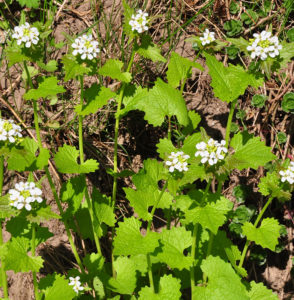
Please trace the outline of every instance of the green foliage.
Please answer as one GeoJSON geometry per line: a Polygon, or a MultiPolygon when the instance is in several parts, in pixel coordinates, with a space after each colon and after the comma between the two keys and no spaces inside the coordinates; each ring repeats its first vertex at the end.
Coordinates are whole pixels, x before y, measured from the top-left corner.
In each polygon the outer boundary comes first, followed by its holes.
{"type": "Polygon", "coordinates": [[[72,286],[69,286],[69,282],[68,281],[65,277],[55,273],[54,274],[50,274],[40,280],[39,287],[43,292],[45,296],[44,300],[70,300],[74,298],[75,298],[76,294],[72,286]]]}
{"type": "Polygon", "coordinates": [[[159,285],[159,292],[155,294],[152,288],[145,286],[147,287],[142,288],[140,292],[139,293],[139,299],[142,300],[159,300],[163,299],[168,300],[178,300],[181,298],[181,294],[180,289],[181,287],[179,279],[172,277],[172,275],[164,275],[164,276],[160,278],[159,285]]]}
{"type": "Polygon", "coordinates": [[[251,282],[250,283],[251,289],[249,293],[250,299],[251,300],[277,300],[279,299],[277,295],[272,292],[272,291],[268,289],[261,283],[256,283],[253,281],[251,282]]]}
{"type": "Polygon", "coordinates": [[[70,54],[66,54],[68,55],[63,56],[62,61],[64,68],[65,73],[64,80],[66,82],[70,80],[71,79],[75,79],[79,76],[82,76],[89,73],[91,71],[89,67],[87,67],[85,63],[80,64],[77,60],[78,59],[74,56],[70,54]]]}
{"type": "Polygon", "coordinates": [[[91,87],[85,90],[84,95],[84,96],[86,100],[86,105],[80,106],[82,105],[77,105],[75,109],[76,113],[80,115],[84,116],[88,115],[92,113],[96,113],[99,109],[106,105],[109,99],[113,98],[116,94],[109,89],[102,86],[98,86],[95,82],[91,87]]]}
{"type": "Polygon", "coordinates": [[[169,230],[164,229],[160,235],[160,244],[162,245],[159,250],[155,252],[156,256],[156,260],[167,264],[171,268],[176,268],[180,270],[184,269],[184,268],[189,270],[193,262],[193,257],[184,255],[184,250],[192,245],[192,236],[190,231],[188,231],[183,227],[174,227],[169,230]]]}
{"type": "Polygon", "coordinates": [[[276,136],[277,138],[278,143],[281,144],[285,144],[287,140],[287,135],[283,132],[278,132],[276,136]]]}
{"type": "Polygon", "coordinates": [[[17,214],[17,211],[9,204],[10,202],[9,198],[9,194],[4,195],[6,196],[1,196],[0,199],[0,219],[3,219],[8,218],[17,214]]]}
{"type": "Polygon", "coordinates": [[[265,103],[265,102],[267,99],[268,98],[264,95],[260,95],[256,94],[257,95],[254,95],[251,101],[251,104],[256,107],[260,108],[264,107],[265,103]]]}
{"type": "Polygon", "coordinates": [[[240,66],[235,66],[230,64],[229,67],[224,67],[223,63],[218,61],[215,57],[205,53],[204,55],[206,58],[206,63],[209,68],[209,73],[212,78],[211,86],[213,87],[214,92],[215,96],[226,102],[230,102],[234,100],[244,93],[246,89],[249,85],[256,88],[262,85],[262,79],[257,79],[254,75],[247,72],[240,66]]]}
{"type": "Polygon", "coordinates": [[[64,145],[64,146],[59,148],[57,153],[54,156],[54,160],[56,164],[58,171],[62,173],[77,174],[95,172],[98,168],[98,163],[96,160],[92,159],[86,160],[84,163],[80,164],[77,163],[77,159],[79,155],[79,151],[74,147],[68,145],[64,145]]]}
{"type": "Polygon", "coordinates": [[[151,124],[155,126],[159,126],[163,123],[166,116],[171,117],[175,115],[178,121],[181,125],[187,126],[189,122],[188,114],[185,102],[180,92],[158,78],[153,88],[148,91],[144,89],[133,97],[128,103],[124,111],[136,110],[137,109],[145,112],[145,119],[151,124]]]}
{"type": "Polygon", "coordinates": [[[20,143],[17,147],[12,148],[11,152],[9,153],[9,157],[7,161],[9,170],[22,171],[31,171],[40,170],[47,166],[50,155],[48,149],[44,149],[39,150],[39,154],[37,157],[36,153],[38,149],[38,144],[34,140],[27,137],[22,141],[20,143]]]}
{"type": "Polygon", "coordinates": [[[37,9],[38,8],[40,4],[40,0],[16,0],[22,7],[33,8],[37,9]]]}
{"type": "Polygon", "coordinates": [[[39,207],[38,209],[32,210],[26,217],[29,222],[34,223],[40,224],[42,222],[47,221],[51,219],[58,219],[61,217],[52,211],[50,206],[45,206],[47,207],[39,207]]]}
{"type": "Polygon", "coordinates": [[[247,222],[243,225],[242,229],[248,240],[253,241],[257,244],[262,246],[263,248],[267,248],[273,251],[274,251],[276,246],[278,243],[278,239],[280,235],[280,229],[281,227],[276,219],[272,218],[266,218],[262,220],[260,227],[256,228],[251,223],[247,222]]]}
{"type": "Polygon", "coordinates": [[[238,20],[229,20],[224,23],[224,29],[229,37],[235,36],[241,33],[242,29],[242,22],[238,20]]]}
{"type": "Polygon", "coordinates": [[[127,218],[122,222],[119,223],[119,226],[116,231],[116,235],[114,239],[114,255],[132,255],[145,254],[153,252],[154,250],[159,244],[158,240],[159,238],[158,234],[151,232],[144,236],[140,233],[141,222],[133,217],[127,218]]]}
{"type": "Polygon", "coordinates": [[[104,76],[108,76],[112,78],[112,79],[116,79],[127,83],[131,81],[132,77],[132,75],[128,72],[122,72],[121,69],[122,69],[124,64],[120,60],[114,59],[110,59],[106,61],[106,62],[99,70],[99,74],[104,76]]]}
{"type": "Polygon", "coordinates": [[[205,299],[208,300],[217,300],[221,299],[234,300],[250,300],[245,287],[242,283],[240,278],[235,272],[229,263],[225,262],[218,257],[209,256],[207,259],[203,260],[201,266],[201,270],[205,273],[208,278],[208,283],[206,287],[196,287],[193,296],[194,299],[199,300],[205,299]]]}
{"type": "Polygon", "coordinates": [[[287,31],[287,36],[290,42],[294,42],[294,28],[293,27],[287,31]]]}
{"type": "Polygon", "coordinates": [[[34,257],[27,255],[30,247],[30,242],[27,238],[23,237],[11,238],[13,239],[5,244],[5,253],[0,253],[1,259],[5,262],[5,266],[6,270],[12,270],[15,272],[27,272],[31,271],[38,272],[43,265],[43,259],[39,256],[34,257]]]}
{"type": "Polygon", "coordinates": [[[256,169],[260,166],[264,166],[268,162],[275,159],[277,157],[271,153],[271,148],[264,145],[264,142],[260,141],[260,137],[255,137],[247,132],[240,132],[233,137],[230,144],[234,149],[235,153],[227,158],[227,162],[231,169],[236,168],[240,170],[247,168],[251,168],[256,169]]]}
{"type": "Polygon", "coordinates": [[[255,11],[251,9],[247,9],[246,12],[241,14],[241,19],[243,23],[247,25],[252,25],[250,24],[256,23],[259,17],[257,13],[255,11]]]}
{"type": "Polygon", "coordinates": [[[172,52],[170,60],[168,67],[167,75],[168,83],[173,87],[178,87],[183,81],[191,76],[191,72],[193,67],[198,69],[203,70],[203,67],[199,64],[181,56],[175,52],[172,52]]]}
{"type": "Polygon", "coordinates": [[[234,45],[239,49],[240,49],[240,51],[247,53],[247,46],[249,45],[248,41],[243,38],[244,37],[241,37],[237,38],[227,38],[227,41],[231,42],[234,45]]]}
{"type": "Polygon", "coordinates": [[[291,92],[286,94],[283,97],[283,99],[281,105],[282,109],[286,112],[289,112],[294,113],[294,93],[291,92]]]}
{"type": "Polygon", "coordinates": [[[140,46],[136,44],[135,47],[135,51],[139,54],[145,58],[151,59],[154,62],[161,62],[165,63],[167,61],[166,60],[160,53],[160,48],[153,44],[150,36],[145,34],[141,38],[141,42],[140,46]]]}

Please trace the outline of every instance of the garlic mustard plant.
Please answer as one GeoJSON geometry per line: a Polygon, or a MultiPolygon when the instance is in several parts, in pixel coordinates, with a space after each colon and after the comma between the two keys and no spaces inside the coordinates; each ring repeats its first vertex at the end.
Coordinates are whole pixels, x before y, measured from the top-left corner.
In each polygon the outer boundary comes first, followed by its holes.
{"type": "Polygon", "coordinates": [[[11,205],[20,210],[24,207],[24,208],[29,211],[32,209],[31,203],[36,202],[40,203],[44,200],[40,197],[42,194],[42,190],[37,187],[36,187],[34,182],[18,182],[20,183],[16,183],[14,189],[10,189],[9,192],[10,205],[11,205]]]}
{"type": "Polygon", "coordinates": [[[203,142],[196,144],[196,149],[199,151],[196,151],[195,155],[196,157],[201,156],[201,163],[205,164],[207,161],[211,166],[216,164],[220,161],[224,159],[226,154],[229,150],[225,147],[226,143],[223,139],[220,143],[212,138],[211,137],[207,143],[203,142]]]}
{"type": "Polygon", "coordinates": [[[18,26],[14,27],[14,31],[11,37],[17,40],[17,45],[22,45],[20,44],[24,43],[26,48],[30,48],[32,44],[33,44],[37,45],[39,40],[39,32],[37,28],[35,27],[31,27],[29,23],[25,22],[25,24],[18,26]]]}
{"type": "Polygon", "coordinates": [[[178,152],[171,152],[170,156],[167,158],[171,159],[165,162],[165,163],[168,167],[169,165],[169,170],[171,173],[177,170],[180,172],[187,171],[188,169],[188,165],[187,160],[191,157],[188,155],[184,154],[184,152],[180,151],[178,152]]]}
{"type": "Polygon", "coordinates": [[[0,118],[0,141],[9,141],[10,143],[14,143],[22,137],[21,131],[21,127],[20,126],[15,124],[13,120],[4,120],[0,118]]]}
{"type": "Polygon", "coordinates": [[[136,31],[139,33],[141,33],[148,30],[148,13],[143,12],[142,10],[138,10],[136,14],[137,15],[132,15],[131,19],[129,22],[132,28],[132,31],[136,31]]]}
{"type": "Polygon", "coordinates": [[[281,176],[281,181],[284,182],[286,181],[290,183],[291,184],[293,184],[294,182],[294,163],[293,160],[285,171],[280,171],[279,173],[281,176]]]}
{"type": "Polygon", "coordinates": [[[69,283],[70,286],[73,286],[73,289],[78,295],[79,291],[85,290],[83,289],[85,288],[81,286],[80,277],[81,276],[77,276],[75,277],[69,277],[70,282],[69,283]]]}
{"type": "Polygon", "coordinates": [[[72,53],[74,56],[81,55],[81,59],[83,60],[87,59],[92,60],[92,59],[97,57],[97,55],[100,51],[99,47],[97,46],[99,45],[98,41],[93,40],[92,34],[86,35],[85,34],[80,37],[76,38],[73,44],[71,45],[74,49],[72,53]]]}
{"type": "Polygon", "coordinates": [[[207,29],[206,29],[203,34],[203,37],[200,37],[201,42],[203,46],[207,45],[213,42],[214,40],[215,42],[215,33],[213,32],[211,32],[207,29]]]}
{"type": "Polygon", "coordinates": [[[272,32],[263,31],[259,34],[257,33],[253,34],[254,38],[255,39],[250,39],[250,45],[246,49],[252,53],[250,55],[252,59],[259,58],[262,60],[266,60],[268,56],[272,57],[273,58],[279,55],[279,50],[283,49],[282,48],[282,47],[279,43],[278,37],[276,36],[272,36],[272,32]]]}

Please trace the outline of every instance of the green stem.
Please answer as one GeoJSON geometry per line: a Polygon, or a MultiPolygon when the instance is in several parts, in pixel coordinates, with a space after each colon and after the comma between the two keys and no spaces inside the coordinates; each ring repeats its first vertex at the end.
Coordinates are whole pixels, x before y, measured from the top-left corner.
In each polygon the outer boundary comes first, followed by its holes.
{"type": "MultiPolygon", "coordinates": [[[[8,290],[7,277],[5,269],[5,262],[3,261],[1,261],[1,272],[2,282],[3,292],[4,298],[8,298],[8,290]]],[[[0,196],[2,196],[2,192],[4,175],[4,156],[1,155],[0,158],[0,196]]],[[[1,219],[0,221],[0,227],[1,225],[0,232],[0,248],[3,244],[3,240],[2,229],[3,224],[1,219]]]]}
{"type": "MultiPolygon", "coordinates": [[[[97,251],[101,256],[101,249],[98,236],[95,227],[95,221],[98,226],[98,222],[94,215],[92,202],[89,195],[86,180],[86,176],[85,178],[85,184],[86,188],[85,195],[90,216],[92,229],[94,237],[95,244],[97,249],[97,251]]],[[[80,159],[80,163],[83,164],[84,162],[83,140],[83,116],[79,114],[79,143],[80,159]]],[[[79,76],[80,82],[80,90],[81,88],[80,103],[81,107],[83,107],[84,101],[84,87],[83,76],[79,76]]]]}
{"type": "Polygon", "coordinates": [[[171,140],[171,118],[172,117],[168,116],[168,140],[171,140]]]}
{"type": "MultiPolygon", "coordinates": [[[[256,228],[259,222],[263,216],[267,208],[271,203],[273,199],[273,197],[270,197],[262,209],[253,225],[254,227],[255,228],[256,228]]],[[[241,255],[241,258],[238,266],[241,267],[242,267],[247,253],[248,248],[250,244],[250,242],[251,241],[247,240],[241,255]]]]}
{"type": "MultiPolygon", "coordinates": [[[[49,170],[47,166],[45,166],[44,169],[50,186],[53,194],[61,216],[62,218],[64,214],[62,206],[58,195],[49,170]]],[[[67,222],[64,218],[63,221],[72,250],[76,260],[83,274],[85,271],[72,238],[72,236],[67,222]]],[[[41,150],[43,148],[41,140],[39,127],[37,109],[37,102],[35,101],[33,102],[34,114],[34,122],[36,130],[39,149],[41,150]]],[[[30,87],[33,88],[33,86],[29,71],[28,70],[26,62],[24,60],[24,66],[27,76],[28,82],[30,87]]]]}
{"type": "MultiPolygon", "coordinates": [[[[114,177],[113,185],[112,198],[112,203],[113,208],[115,207],[117,190],[117,178],[116,173],[117,175],[118,157],[118,134],[120,118],[120,114],[122,103],[125,87],[126,86],[123,82],[123,84],[120,91],[119,97],[117,103],[117,111],[115,117],[115,123],[114,144],[114,161],[113,165],[114,177]]],[[[134,58],[136,51],[135,53],[134,46],[132,52],[131,56],[126,72],[129,72],[131,68],[134,58]]]]}
{"type": "MultiPolygon", "coordinates": [[[[193,264],[190,269],[191,288],[191,299],[193,300],[194,298],[193,294],[195,289],[195,269],[194,271],[195,265],[195,258],[197,242],[197,234],[199,225],[200,224],[196,223],[193,229],[192,238],[193,241],[191,251],[191,256],[193,259],[193,264]]],[[[203,197],[202,198],[200,204],[201,205],[205,202],[207,194],[212,182],[212,179],[209,179],[209,180],[204,191],[203,197]]]]}
{"type": "MultiPolygon", "coordinates": [[[[32,223],[32,236],[31,247],[32,257],[35,257],[35,253],[36,247],[35,247],[36,229],[36,224],[34,223],[32,223]]],[[[34,286],[35,300],[39,300],[38,282],[37,281],[36,272],[32,272],[33,274],[33,282],[34,286]]]]}
{"type": "Polygon", "coordinates": [[[231,104],[230,110],[227,123],[226,130],[226,137],[225,135],[226,146],[228,149],[229,145],[229,141],[231,128],[232,120],[236,104],[238,99],[236,99],[232,101],[231,104]]]}
{"type": "Polygon", "coordinates": [[[147,254],[147,258],[148,270],[148,274],[150,286],[153,292],[154,294],[155,292],[154,282],[153,280],[152,265],[150,257],[150,254],[147,254]]]}
{"type": "MultiPolygon", "coordinates": [[[[214,238],[214,234],[211,232],[209,232],[209,240],[206,256],[206,258],[211,254],[212,246],[214,238]]],[[[206,283],[207,281],[207,276],[204,272],[203,274],[203,283],[206,283]]]]}

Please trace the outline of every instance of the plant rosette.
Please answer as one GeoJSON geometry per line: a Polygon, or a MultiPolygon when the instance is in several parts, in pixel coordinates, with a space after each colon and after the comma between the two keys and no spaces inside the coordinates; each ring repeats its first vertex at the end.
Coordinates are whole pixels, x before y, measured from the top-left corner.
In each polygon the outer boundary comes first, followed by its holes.
{"type": "Polygon", "coordinates": [[[37,187],[36,186],[34,182],[18,182],[20,183],[16,183],[14,189],[10,189],[8,193],[9,193],[9,195],[10,205],[14,207],[19,210],[23,209],[24,208],[28,211],[32,210],[32,203],[36,202],[40,204],[43,200],[41,196],[42,194],[42,190],[37,187]]]}
{"type": "Polygon", "coordinates": [[[25,22],[25,24],[14,27],[14,32],[13,30],[12,38],[16,40],[18,45],[24,44],[26,48],[29,48],[33,45],[31,44],[37,45],[39,41],[39,32],[37,28],[35,27],[31,27],[31,25],[27,22],[25,22]]]}
{"type": "Polygon", "coordinates": [[[247,48],[247,50],[252,53],[250,55],[252,59],[259,58],[262,60],[266,60],[269,55],[272,58],[278,56],[282,47],[280,44],[277,36],[272,36],[272,32],[262,31],[260,34],[256,33],[253,34],[254,38],[249,40],[249,45],[247,48]]]}

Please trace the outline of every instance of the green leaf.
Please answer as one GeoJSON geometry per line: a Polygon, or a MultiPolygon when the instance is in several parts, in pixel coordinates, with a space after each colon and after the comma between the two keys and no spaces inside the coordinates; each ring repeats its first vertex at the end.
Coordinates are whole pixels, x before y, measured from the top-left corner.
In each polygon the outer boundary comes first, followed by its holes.
{"type": "Polygon", "coordinates": [[[193,222],[194,224],[199,223],[204,228],[208,228],[212,233],[217,234],[218,228],[223,225],[226,220],[226,215],[232,208],[232,202],[225,198],[226,197],[221,196],[220,199],[215,202],[208,203],[204,206],[198,206],[194,208],[190,209],[186,211],[186,217],[185,222],[188,223],[193,222]]]}
{"type": "Polygon", "coordinates": [[[147,236],[142,236],[140,231],[141,223],[138,219],[132,217],[130,218],[125,218],[123,222],[119,222],[119,226],[116,230],[116,235],[114,238],[114,252],[113,250],[114,255],[132,255],[145,254],[153,252],[155,248],[159,245],[158,238],[158,234],[151,232],[146,235],[147,236]]]}
{"type": "Polygon", "coordinates": [[[258,18],[259,18],[258,13],[257,14],[254,10],[250,9],[248,9],[247,8],[246,13],[242,13],[241,15],[241,19],[246,25],[250,25],[257,22],[258,18]]]}
{"type": "Polygon", "coordinates": [[[190,77],[191,75],[192,67],[196,68],[203,71],[203,67],[199,64],[181,56],[175,52],[172,52],[170,61],[168,65],[168,70],[166,74],[167,76],[168,82],[172,87],[177,88],[185,79],[190,77]]]}
{"type": "Polygon", "coordinates": [[[187,135],[192,133],[197,127],[201,120],[201,116],[197,113],[194,111],[190,111],[188,112],[189,120],[189,124],[182,130],[183,134],[187,136],[187,135]]]}
{"type": "Polygon", "coordinates": [[[238,20],[232,20],[234,19],[227,21],[224,24],[224,30],[228,31],[227,32],[227,35],[231,37],[237,35],[243,30],[242,27],[242,22],[238,20]]]}
{"type": "Polygon", "coordinates": [[[164,276],[160,278],[159,285],[159,292],[155,294],[152,288],[147,286],[143,288],[139,292],[139,300],[179,300],[181,297],[181,293],[180,291],[181,287],[180,280],[176,278],[172,277],[172,275],[164,275],[164,276]]]}
{"type": "Polygon", "coordinates": [[[64,145],[64,146],[59,148],[57,153],[54,156],[54,160],[56,164],[58,171],[62,173],[67,173],[71,174],[75,173],[79,174],[84,173],[88,173],[93,172],[98,169],[98,163],[97,161],[92,159],[86,160],[83,164],[79,164],[77,163],[77,159],[79,155],[79,151],[74,147],[68,145],[64,145]]]}
{"type": "Polygon", "coordinates": [[[271,290],[267,289],[263,284],[264,283],[257,283],[253,281],[250,282],[251,289],[249,292],[249,294],[250,300],[279,300],[278,296],[271,290]]]}
{"type": "Polygon", "coordinates": [[[278,239],[280,235],[280,231],[281,227],[276,219],[272,218],[265,218],[267,219],[263,219],[259,228],[255,228],[251,223],[247,222],[242,226],[243,234],[249,239],[247,240],[253,241],[257,244],[262,246],[263,248],[267,248],[273,251],[274,251],[276,246],[278,243],[278,239]]]}
{"type": "Polygon", "coordinates": [[[136,52],[145,58],[151,59],[154,62],[166,62],[166,60],[160,53],[160,48],[153,44],[150,36],[145,34],[141,36],[141,44],[140,46],[136,45],[135,50],[136,52]]]}
{"type": "Polygon", "coordinates": [[[191,232],[186,230],[184,227],[172,227],[172,230],[164,229],[160,235],[160,241],[162,244],[162,248],[156,252],[156,260],[167,264],[171,268],[176,268],[180,270],[184,269],[184,268],[189,270],[193,262],[193,258],[190,256],[185,256],[183,252],[187,248],[189,248],[192,244],[193,238],[192,240],[191,232]]]}
{"type": "Polygon", "coordinates": [[[266,99],[267,101],[267,96],[263,95],[259,95],[257,94],[255,95],[254,95],[251,101],[251,104],[256,107],[260,108],[264,107],[265,103],[266,99]]]}
{"type": "Polygon", "coordinates": [[[173,145],[172,141],[166,138],[162,139],[160,139],[158,144],[156,144],[157,150],[158,153],[160,158],[164,160],[168,158],[168,157],[171,153],[172,152],[177,152],[177,148],[173,145]]]}
{"type": "Polygon", "coordinates": [[[62,93],[66,91],[63,87],[63,86],[58,85],[57,82],[58,82],[56,77],[42,77],[43,81],[40,83],[38,88],[36,89],[31,89],[26,93],[23,95],[24,99],[29,100],[37,100],[41,98],[45,98],[49,96],[55,96],[60,93],[62,93]]]}
{"type": "Polygon", "coordinates": [[[294,27],[293,27],[287,31],[287,36],[290,42],[294,42],[294,27]]]}
{"type": "Polygon", "coordinates": [[[101,271],[103,268],[105,259],[104,258],[104,257],[97,253],[92,253],[86,255],[83,260],[83,263],[87,269],[87,270],[91,276],[95,276],[93,275],[97,274],[97,271],[101,271]]]}
{"type": "Polygon", "coordinates": [[[214,93],[216,97],[228,103],[236,99],[241,95],[243,95],[246,89],[249,85],[253,87],[257,88],[262,85],[263,81],[262,79],[257,79],[254,75],[247,72],[240,66],[235,66],[230,64],[229,67],[224,67],[223,63],[218,61],[215,57],[205,53],[204,55],[206,58],[206,63],[209,68],[209,73],[212,78],[211,86],[213,87],[214,93]]]}
{"type": "Polygon", "coordinates": [[[108,59],[105,64],[100,68],[98,72],[100,75],[107,76],[111,77],[112,79],[116,79],[120,81],[127,82],[127,83],[131,81],[132,77],[132,75],[128,72],[122,72],[121,69],[122,69],[124,64],[120,60],[114,59],[108,59]]]}
{"type": "Polygon", "coordinates": [[[51,60],[46,64],[41,61],[37,61],[37,65],[44,70],[48,72],[53,72],[57,70],[57,61],[55,60],[51,60]]]}
{"type": "Polygon", "coordinates": [[[293,92],[289,92],[291,93],[288,93],[283,96],[283,101],[282,99],[281,105],[282,109],[286,112],[289,112],[294,113],[294,94],[293,92]]]}
{"type": "Polygon", "coordinates": [[[16,0],[23,8],[24,6],[28,8],[35,8],[35,9],[39,7],[40,1],[38,0],[16,0]]]}
{"type": "Polygon", "coordinates": [[[9,155],[8,162],[8,170],[14,170],[22,172],[23,171],[29,171],[42,170],[47,164],[48,166],[48,161],[50,157],[49,150],[47,149],[41,149],[38,156],[35,154],[38,149],[38,144],[34,140],[27,137],[16,147],[12,148],[12,149],[9,155]]]}
{"type": "Polygon", "coordinates": [[[113,291],[122,294],[126,294],[131,295],[136,287],[136,270],[135,265],[133,261],[126,257],[118,257],[114,263],[114,269],[116,273],[116,278],[111,277],[108,282],[110,286],[109,288],[113,291]]]}
{"type": "Polygon", "coordinates": [[[75,108],[75,111],[80,115],[84,116],[88,115],[92,113],[96,113],[99,109],[106,105],[109,99],[113,98],[116,94],[113,92],[108,88],[102,86],[98,86],[95,82],[91,87],[85,90],[84,94],[87,104],[82,106],[78,104],[75,108]]]}
{"type": "Polygon", "coordinates": [[[290,62],[292,59],[294,55],[294,42],[288,43],[282,42],[282,49],[280,50],[280,54],[279,56],[282,60],[280,64],[280,68],[283,68],[287,66],[288,62],[290,62]]]}
{"type": "Polygon", "coordinates": [[[142,90],[142,92],[134,96],[125,109],[125,111],[135,110],[137,109],[145,112],[145,119],[151,124],[155,126],[159,126],[163,123],[166,116],[172,117],[174,115],[177,117],[178,121],[181,125],[187,126],[189,123],[189,119],[185,102],[180,92],[164,82],[158,78],[153,88],[147,92],[146,90],[142,90]]]}
{"type": "Polygon", "coordinates": [[[90,72],[90,68],[86,66],[86,64],[85,63],[81,64],[78,62],[76,57],[68,54],[68,55],[63,56],[62,61],[62,62],[64,66],[65,74],[64,81],[66,82],[70,80],[71,79],[76,79],[77,76],[82,76],[89,73],[90,72]]]}
{"type": "Polygon", "coordinates": [[[84,175],[80,175],[80,176],[73,177],[64,183],[63,184],[61,188],[60,195],[61,201],[66,202],[68,203],[68,207],[63,217],[66,219],[72,218],[72,216],[76,213],[79,208],[84,196],[86,189],[86,183],[84,175]]]}
{"type": "Polygon", "coordinates": [[[21,62],[26,61],[30,61],[33,59],[31,58],[22,52],[21,48],[12,46],[12,47],[7,48],[5,52],[6,57],[9,63],[8,64],[9,68],[10,67],[15,64],[21,62]]]}
{"type": "Polygon", "coordinates": [[[35,210],[30,211],[30,212],[26,217],[29,222],[34,223],[40,224],[42,222],[47,221],[53,219],[60,219],[60,216],[55,213],[52,211],[50,206],[45,206],[47,207],[41,207],[35,210]]]}
{"type": "Polygon", "coordinates": [[[245,285],[242,284],[241,279],[235,272],[229,263],[225,262],[218,257],[210,256],[202,262],[201,267],[202,271],[207,275],[208,279],[208,283],[206,287],[196,287],[193,294],[193,299],[198,300],[218,300],[222,299],[231,300],[250,300],[245,285]]]}
{"type": "Polygon", "coordinates": [[[231,141],[230,145],[234,148],[235,152],[232,156],[228,156],[228,161],[231,160],[232,164],[231,168],[236,168],[240,170],[247,168],[252,168],[256,170],[260,166],[264,166],[268,162],[277,159],[275,155],[271,153],[271,148],[266,146],[263,141],[260,141],[260,137],[255,137],[247,132],[240,132],[234,136],[231,141]]]}
{"type": "Polygon", "coordinates": [[[13,238],[8,242],[6,244],[7,249],[7,253],[4,257],[5,265],[6,270],[12,270],[15,272],[28,272],[32,271],[37,273],[43,265],[43,259],[39,256],[33,257],[28,255],[28,250],[30,246],[30,242],[27,238],[21,237],[16,237],[18,238],[13,238]]]}
{"type": "Polygon", "coordinates": [[[129,42],[132,40],[135,35],[135,34],[132,30],[132,28],[128,21],[130,21],[132,16],[134,13],[134,9],[129,6],[126,0],[124,0],[122,1],[124,12],[124,19],[123,28],[125,33],[130,37],[129,42]]]}
{"type": "Polygon", "coordinates": [[[260,193],[264,196],[271,196],[271,197],[279,199],[281,201],[286,201],[291,200],[291,193],[288,191],[284,191],[282,187],[282,184],[280,180],[280,176],[275,172],[270,173],[268,172],[266,176],[260,179],[260,183],[258,184],[259,190],[260,193]]]}
{"type": "Polygon", "coordinates": [[[0,219],[10,218],[12,216],[16,215],[18,212],[14,207],[10,205],[9,194],[7,194],[3,196],[0,196],[0,219]]]}
{"type": "Polygon", "coordinates": [[[69,285],[69,282],[65,277],[55,273],[54,274],[50,274],[45,277],[40,279],[39,286],[40,289],[44,292],[45,298],[44,300],[70,300],[76,297],[76,294],[72,286],[69,285]]]}

